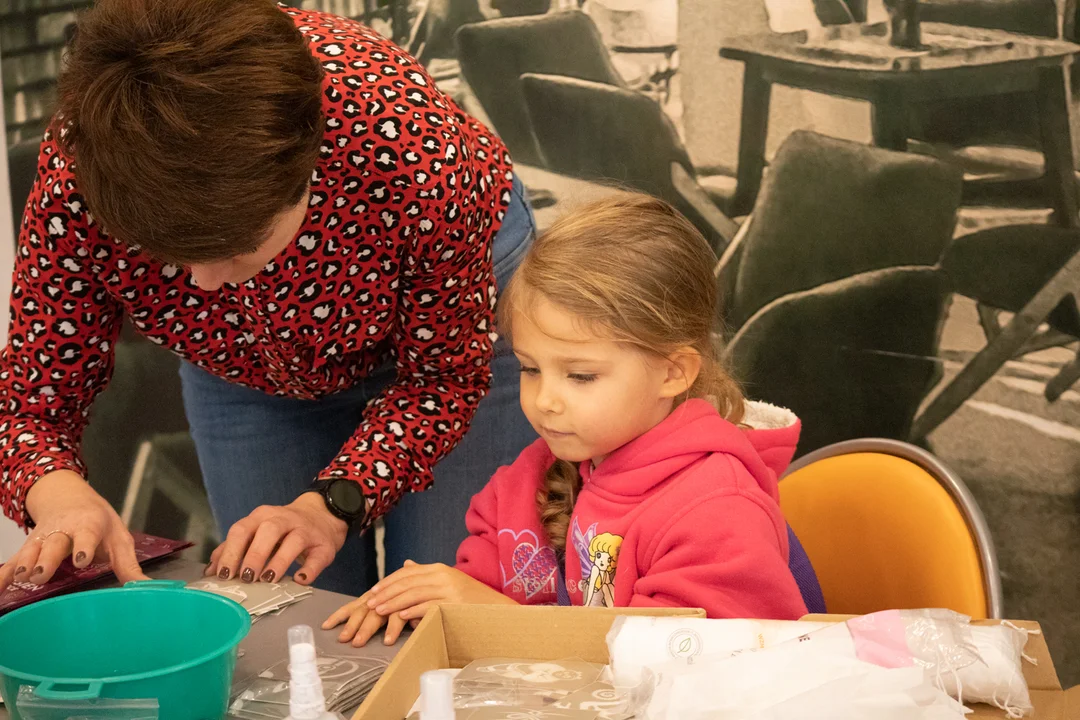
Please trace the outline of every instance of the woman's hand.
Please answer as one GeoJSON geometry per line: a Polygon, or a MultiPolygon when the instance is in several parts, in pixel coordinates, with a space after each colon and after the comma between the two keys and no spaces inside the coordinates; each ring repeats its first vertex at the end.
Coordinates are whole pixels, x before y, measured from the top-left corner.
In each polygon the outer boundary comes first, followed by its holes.
{"type": "Polygon", "coordinates": [[[384,617],[395,615],[404,620],[417,620],[423,617],[431,607],[444,603],[463,604],[517,604],[513,600],[461,571],[442,564],[421,565],[406,560],[404,567],[375,585],[369,592],[368,609],[384,617]]]}
{"type": "Polygon", "coordinates": [[[388,627],[384,635],[384,644],[391,645],[397,641],[407,621],[397,615],[387,618],[369,609],[368,603],[371,598],[371,591],[345,605],[331,615],[322,625],[322,629],[329,630],[343,623],[347,623],[338,636],[338,641],[342,643],[350,643],[355,647],[362,647],[373,637],[384,624],[388,627]]]}
{"type": "Polygon", "coordinates": [[[301,558],[302,566],[293,577],[300,584],[311,584],[332,561],[347,539],[348,524],[330,513],[322,496],[314,492],[306,492],[287,506],[261,506],[231,527],[225,540],[213,553],[205,575],[217,574],[222,580],[237,577],[246,582],[254,582],[257,578],[269,583],[283,577],[294,562],[301,558]]]}
{"type": "Polygon", "coordinates": [[[149,579],[142,572],[135,554],[133,538],[113,508],[75,472],[63,470],[46,474],[35,483],[26,496],[26,509],[37,526],[20,550],[0,568],[0,593],[14,581],[43,584],[51,579],[64,558],[70,555],[76,568],[84,568],[96,559],[108,561],[119,582],[149,579]]]}

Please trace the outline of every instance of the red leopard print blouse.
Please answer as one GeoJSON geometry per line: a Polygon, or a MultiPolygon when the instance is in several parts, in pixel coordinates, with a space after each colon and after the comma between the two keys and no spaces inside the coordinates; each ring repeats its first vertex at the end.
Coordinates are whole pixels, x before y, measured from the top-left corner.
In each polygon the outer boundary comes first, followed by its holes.
{"type": "Polygon", "coordinates": [[[112,376],[114,346],[125,314],[142,334],[219,377],[275,395],[311,399],[346,389],[394,356],[398,379],[370,405],[360,427],[319,478],[347,477],[363,484],[375,517],[389,509],[404,492],[422,490],[432,482],[431,467],[460,441],[489,382],[495,288],[491,263],[491,242],[509,202],[512,164],[502,143],[439,91],[420,65],[393,44],[356,22],[322,13],[282,8],[296,23],[323,66],[325,134],[320,160],[312,176],[310,209],[296,240],[252,280],[209,293],[198,288],[184,269],[163,264],[102,234],[79,193],[72,162],[61,154],[50,130],[41,147],[39,174],[23,216],[13,284],[9,341],[0,358],[0,502],[6,515],[26,526],[25,495],[39,476],[62,468],[86,475],[78,450],[91,402],[112,376]]]}

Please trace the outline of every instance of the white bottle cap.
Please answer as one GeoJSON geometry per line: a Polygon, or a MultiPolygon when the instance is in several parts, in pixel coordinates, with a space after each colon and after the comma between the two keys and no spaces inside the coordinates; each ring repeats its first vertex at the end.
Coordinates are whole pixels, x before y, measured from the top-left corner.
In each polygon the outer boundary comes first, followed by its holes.
{"type": "Polygon", "coordinates": [[[289,715],[292,720],[320,720],[326,717],[334,717],[326,712],[325,701],[321,680],[318,671],[317,659],[312,628],[306,625],[292,626],[288,631],[290,686],[290,711],[289,715]]]}
{"type": "Polygon", "coordinates": [[[443,671],[427,671],[420,678],[421,689],[420,720],[455,720],[453,689],[453,679],[451,675],[443,671]]]}

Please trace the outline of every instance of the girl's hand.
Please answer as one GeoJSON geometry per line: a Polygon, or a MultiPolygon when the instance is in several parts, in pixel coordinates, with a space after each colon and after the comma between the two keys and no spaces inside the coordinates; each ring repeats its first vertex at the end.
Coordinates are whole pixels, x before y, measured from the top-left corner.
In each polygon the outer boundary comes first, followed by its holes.
{"type": "Polygon", "coordinates": [[[407,621],[398,616],[387,618],[367,608],[372,593],[370,592],[348,603],[332,614],[322,625],[322,629],[328,630],[346,623],[337,640],[342,643],[350,643],[355,647],[362,647],[374,636],[383,625],[388,625],[384,637],[384,644],[389,645],[395,644],[407,621]]]}
{"type": "Polygon", "coordinates": [[[375,585],[368,593],[367,609],[385,617],[396,616],[404,620],[413,621],[421,619],[431,607],[444,603],[465,604],[516,604],[513,600],[466,574],[442,564],[421,565],[406,560],[404,567],[375,585]]]}

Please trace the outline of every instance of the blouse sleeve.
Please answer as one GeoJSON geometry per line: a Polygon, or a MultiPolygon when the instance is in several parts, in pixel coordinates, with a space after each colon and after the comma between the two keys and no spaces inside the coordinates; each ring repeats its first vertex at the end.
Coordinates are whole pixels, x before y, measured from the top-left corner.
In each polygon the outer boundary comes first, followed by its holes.
{"type": "Polygon", "coordinates": [[[46,133],[39,157],[38,176],[29,197],[20,228],[11,295],[10,322],[7,343],[0,355],[0,502],[6,515],[25,527],[33,524],[25,508],[26,495],[35,482],[46,473],[67,469],[86,476],[79,449],[93,399],[107,385],[113,369],[114,345],[120,330],[123,311],[94,274],[86,245],[94,224],[78,191],[68,160],[61,154],[51,132],[46,133]]]}

